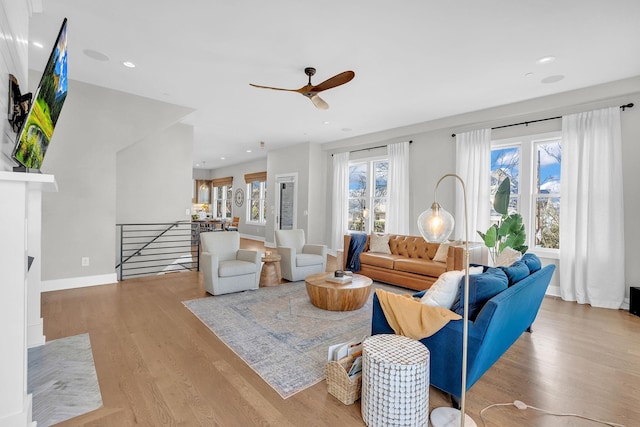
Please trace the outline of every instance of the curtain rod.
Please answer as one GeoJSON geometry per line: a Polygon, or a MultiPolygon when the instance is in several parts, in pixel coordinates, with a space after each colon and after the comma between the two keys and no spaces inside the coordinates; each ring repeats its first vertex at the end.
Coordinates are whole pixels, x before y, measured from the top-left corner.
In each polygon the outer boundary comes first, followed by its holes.
{"type": "MultiPolygon", "coordinates": [[[[382,145],[378,146],[365,148],[354,150],[349,151],[349,153],[359,152],[360,151],[365,151],[380,148],[388,147],[389,144],[385,144],[387,145],[382,145]]],[[[413,140],[409,140],[409,144],[412,144],[413,140]]],[[[335,154],[331,154],[332,158],[334,155],[335,154]]]]}
{"type": "MultiPolygon", "coordinates": [[[[557,117],[552,117],[535,120],[533,120],[517,123],[499,126],[493,127],[491,128],[492,130],[509,127],[523,125],[527,126],[532,123],[540,122],[545,121],[557,119],[561,119],[563,117],[561,116],[555,116],[557,117]]],[[[635,104],[631,103],[627,103],[629,104],[621,105],[620,107],[624,112],[626,108],[633,108],[635,104]]],[[[457,135],[453,132],[450,136],[454,137],[457,135]]]]}

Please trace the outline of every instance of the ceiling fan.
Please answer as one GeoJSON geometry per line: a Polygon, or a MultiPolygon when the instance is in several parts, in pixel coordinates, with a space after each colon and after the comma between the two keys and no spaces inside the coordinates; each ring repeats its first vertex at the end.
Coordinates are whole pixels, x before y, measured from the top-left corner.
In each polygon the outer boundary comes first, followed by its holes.
{"type": "Polygon", "coordinates": [[[324,100],[318,96],[319,92],[339,86],[349,82],[354,78],[355,74],[353,71],[345,71],[334,76],[315,86],[311,82],[311,77],[316,73],[316,69],[312,67],[307,67],[304,71],[307,76],[309,77],[308,84],[298,89],[287,89],[265,86],[258,85],[250,83],[251,86],[259,88],[296,92],[308,97],[318,109],[328,109],[329,105],[324,100]]]}

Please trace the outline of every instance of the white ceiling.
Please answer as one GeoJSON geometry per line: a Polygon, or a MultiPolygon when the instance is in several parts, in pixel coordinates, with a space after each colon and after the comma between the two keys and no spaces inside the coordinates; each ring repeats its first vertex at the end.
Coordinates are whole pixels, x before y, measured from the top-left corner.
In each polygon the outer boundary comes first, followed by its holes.
{"type": "Polygon", "coordinates": [[[63,18],[68,17],[69,78],[196,109],[184,122],[194,125],[194,162],[212,169],[264,157],[269,150],[304,142],[324,143],[640,75],[640,0],[465,0],[457,1],[417,0],[329,0],[312,2],[301,0],[190,0],[184,1],[154,0],[43,0],[43,13],[34,14],[30,22],[30,41],[43,42],[44,48],[29,47],[29,68],[42,71],[63,18]],[[320,94],[331,107],[323,112],[300,94],[249,87],[249,83],[296,89],[307,84],[304,67],[315,66],[314,85],[344,70],[356,71],[354,81],[320,94]],[[92,59],[84,53],[87,49],[108,56],[106,61],[92,59]],[[558,59],[547,65],[536,64],[536,60],[551,54],[558,59]],[[553,76],[565,76],[555,83],[542,83],[553,76]],[[135,69],[124,68],[122,61],[135,62],[135,69]],[[260,151],[259,142],[264,140],[266,149],[260,151]]]}

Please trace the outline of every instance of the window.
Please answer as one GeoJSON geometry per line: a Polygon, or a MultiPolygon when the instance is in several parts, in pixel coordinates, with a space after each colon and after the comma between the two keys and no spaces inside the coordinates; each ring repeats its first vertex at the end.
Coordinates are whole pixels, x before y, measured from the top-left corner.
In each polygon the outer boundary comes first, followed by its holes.
{"type": "MultiPolygon", "coordinates": [[[[561,152],[561,140],[559,131],[550,134],[534,135],[513,139],[492,141],[491,164],[491,194],[493,205],[493,196],[504,177],[509,177],[511,181],[511,195],[509,211],[521,213],[527,232],[528,246],[533,249],[559,249],[560,178],[561,152]]],[[[491,216],[492,223],[497,223],[500,215],[492,209],[491,216]]]]}
{"type": "Polygon", "coordinates": [[[233,190],[233,177],[226,177],[224,178],[217,178],[212,180],[213,196],[212,216],[216,218],[232,218],[232,204],[231,206],[233,190]]]}
{"type": "Polygon", "coordinates": [[[371,160],[354,161],[349,163],[349,198],[348,227],[349,231],[357,231],[369,233],[372,231],[382,233],[386,231],[386,213],[387,191],[388,159],[369,159],[371,160]]]}
{"type": "Polygon", "coordinates": [[[233,189],[231,185],[228,186],[220,186],[214,187],[214,201],[215,205],[214,210],[214,217],[219,218],[232,218],[231,204],[233,189]]]}
{"type": "Polygon", "coordinates": [[[247,199],[248,199],[246,215],[249,223],[264,225],[266,222],[267,211],[266,210],[266,193],[267,189],[266,172],[260,172],[262,173],[246,174],[245,176],[245,180],[247,184],[247,199]]]}

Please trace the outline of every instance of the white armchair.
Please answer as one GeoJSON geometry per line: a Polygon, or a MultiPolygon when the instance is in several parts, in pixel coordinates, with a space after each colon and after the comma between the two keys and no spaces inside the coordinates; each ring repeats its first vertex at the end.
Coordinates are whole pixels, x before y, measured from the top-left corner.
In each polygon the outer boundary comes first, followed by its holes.
{"type": "Polygon", "coordinates": [[[257,251],[246,250],[240,249],[240,237],[238,231],[218,233],[200,233],[202,247],[201,262],[205,288],[207,292],[213,295],[218,295],[254,289],[258,289],[261,265],[261,254],[257,251]]]}
{"type": "Polygon", "coordinates": [[[281,267],[282,277],[290,281],[296,281],[303,280],[309,275],[326,271],[327,248],[325,245],[311,244],[306,244],[304,230],[300,229],[292,230],[275,230],[275,237],[277,250],[281,257],[281,267]]]}

